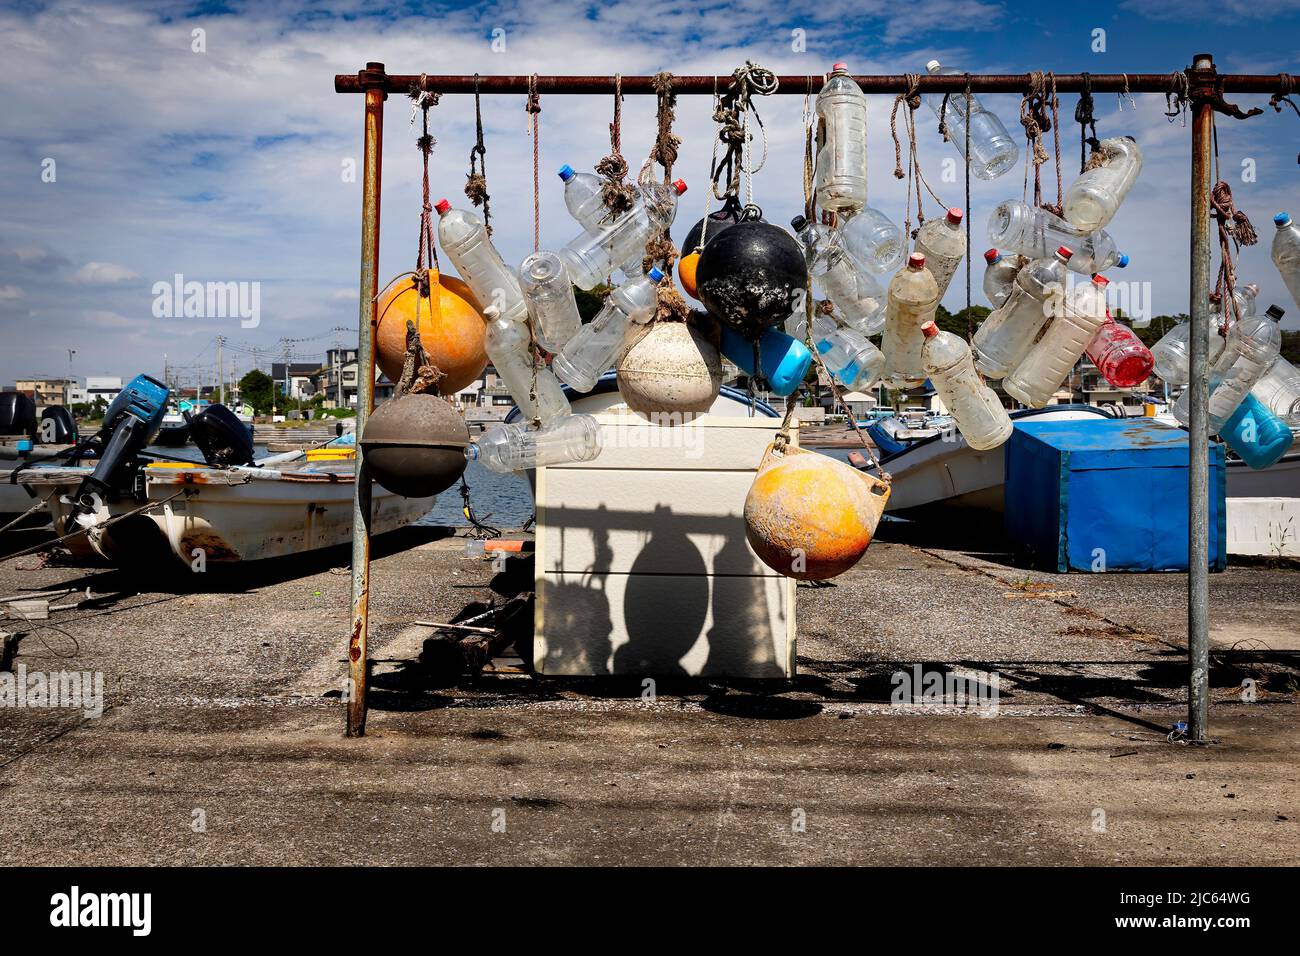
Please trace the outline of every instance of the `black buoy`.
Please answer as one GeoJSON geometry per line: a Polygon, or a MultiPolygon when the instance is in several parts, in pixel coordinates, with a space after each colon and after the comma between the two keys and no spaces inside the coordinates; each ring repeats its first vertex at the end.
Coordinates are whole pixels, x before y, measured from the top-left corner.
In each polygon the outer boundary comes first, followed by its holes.
{"type": "Polygon", "coordinates": [[[738,222],[708,241],[698,261],[696,283],[699,298],[714,317],[732,327],[750,340],[757,340],[769,326],[788,317],[796,306],[797,296],[807,287],[808,273],[803,252],[798,242],[784,230],[770,223],[752,220],[738,222]]]}
{"type": "Polygon", "coordinates": [[[460,414],[444,399],[430,394],[406,394],[385,402],[368,419],[358,443],[374,480],[390,492],[404,497],[417,498],[433,496],[449,488],[461,477],[467,466],[465,450],[469,443],[468,430],[460,414]]]}
{"type": "Polygon", "coordinates": [[[710,242],[727,229],[742,220],[743,208],[738,206],[731,208],[724,208],[699,220],[688,233],[684,242],[681,247],[682,254],[687,255],[698,250],[702,235],[706,242],[710,242]],[[707,219],[708,225],[707,234],[703,231],[707,219]]]}

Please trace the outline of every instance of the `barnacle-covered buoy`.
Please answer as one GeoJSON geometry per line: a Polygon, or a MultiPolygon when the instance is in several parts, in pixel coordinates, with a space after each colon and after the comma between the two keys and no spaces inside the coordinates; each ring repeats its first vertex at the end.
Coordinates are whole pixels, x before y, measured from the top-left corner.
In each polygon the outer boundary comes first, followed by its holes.
{"type": "Polygon", "coordinates": [[[393,382],[400,380],[406,348],[406,323],[417,319],[421,343],[430,360],[445,376],[437,385],[442,394],[450,395],[469,385],[483,373],[488,361],[484,344],[486,324],[473,294],[463,282],[454,276],[440,275],[430,271],[430,297],[420,296],[414,277],[403,277],[391,285],[378,304],[378,324],[375,337],[376,361],[381,371],[393,382]]]}
{"type": "Polygon", "coordinates": [[[707,412],[717,397],[722,379],[720,353],[700,333],[685,322],[660,321],[655,323],[638,339],[634,339],[622,350],[617,363],[619,392],[630,409],[662,423],[677,424],[682,416],[707,412]]]}
{"type": "Polygon", "coordinates": [[[468,430],[461,416],[446,400],[432,394],[407,394],[386,401],[370,415],[358,442],[371,475],[382,487],[395,494],[411,498],[431,497],[452,486],[462,475],[467,465],[466,450],[469,443],[468,430]]]}
{"type": "Polygon", "coordinates": [[[806,289],[808,274],[804,256],[798,242],[786,231],[770,223],[752,220],[735,223],[705,245],[696,268],[696,286],[699,298],[714,317],[731,326],[753,342],[769,327],[791,315],[799,294],[806,289]]]}
{"type": "Polygon", "coordinates": [[[802,580],[822,580],[838,576],[858,562],[870,544],[889,495],[889,485],[842,462],[801,449],[788,447],[781,454],[769,445],[743,506],[747,539],[762,561],[776,572],[802,580]]]}

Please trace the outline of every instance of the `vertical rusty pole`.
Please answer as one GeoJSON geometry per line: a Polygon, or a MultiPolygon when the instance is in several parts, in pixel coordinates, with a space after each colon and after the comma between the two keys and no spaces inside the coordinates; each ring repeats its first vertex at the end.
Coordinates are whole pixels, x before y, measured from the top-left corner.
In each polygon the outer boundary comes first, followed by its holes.
{"type": "Polygon", "coordinates": [[[1191,192],[1190,373],[1189,379],[1188,590],[1189,713],[1188,734],[1193,741],[1204,741],[1208,738],[1209,618],[1209,506],[1208,422],[1208,337],[1211,329],[1208,308],[1211,257],[1210,200],[1212,165],[1214,66],[1211,54],[1197,54],[1193,61],[1193,74],[1189,88],[1193,114],[1191,192]]]}
{"type": "MultiPolygon", "coordinates": [[[[382,63],[369,62],[360,76],[365,92],[363,196],[359,319],[357,437],[361,437],[369,414],[373,408],[375,375],[374,336],[377,319],[377,272],[379,255],[381,170],[385,70],[382,63]]],[[[352,530],[352,569],[351,588],[352,622],[348,648],[349,685],[346,734],[351,737],[364,735],[367,711],[368,653],[367,649],[372,483],[363,458],[359,454],[356,462],[352,530]]]]}

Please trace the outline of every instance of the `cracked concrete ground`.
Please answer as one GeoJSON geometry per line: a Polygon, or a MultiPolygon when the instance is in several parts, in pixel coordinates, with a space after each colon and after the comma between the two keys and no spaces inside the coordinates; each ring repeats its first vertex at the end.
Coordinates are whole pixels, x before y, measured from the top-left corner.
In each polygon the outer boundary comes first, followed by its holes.
{"type": "Polygon", "coordinates": [[[37,565],[33,557],[0,563],[0,593],[90,587],[91,601],[25,629],[13,666],[103,672],[108,710],[96,719],[68,710],[0,709],[0,862],[7,864],[611,863],[1048,864],[1300,864],[1300,730],[1296,725],[1300,667],[1300,575],[1290,568],[1237,567],[1212,577],[1212,747],[1170,744],[1167,730],[1185,715],[1185,579],[1178,575],[1054,575],[1026,572],[986,546],[938,547],[902,527],[886,529],[860,565],[828,587],[798,588],[799,677],[789,682],[662,681],[654,704],[641,701],[638,681],[558,681],[492,673],[451,686],[429,680],[415,662],[428,631],[410,622],[449,616],[490,594],[491,566],[462,556],[461,541],[423,528],[377,541],[372,594],[372,709],[365,739],[344,739],[338,694],[349,615],[345,552],[200,577],[37,565]],[[890,706],[894,672],[915,665],[1000,677],[996,716],[969,709],[890,706]]]}

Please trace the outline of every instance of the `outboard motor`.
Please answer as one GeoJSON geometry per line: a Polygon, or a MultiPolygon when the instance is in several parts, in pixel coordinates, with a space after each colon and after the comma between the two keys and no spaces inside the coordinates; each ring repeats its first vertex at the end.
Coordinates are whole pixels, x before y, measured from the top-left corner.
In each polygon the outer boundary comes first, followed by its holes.
{"type": "Polygon", "coordinates": [[[21,392],[13,391],[0,392],[0,436],[23,436],[34,437],[36,425],[36,405],[31,397],[21,392]]]}
{"type": "Polygon", "coordinates": [[[49,406],[42,412],[39,430],[39,439],[42,444],[76,445],[77,441],[77,431],[75,421],[68,409],[62,406],[49,406]]]}
{"type": "Polygon", "coordinates": [[[225,406],[218,403],[208,406],[196,415],[191,415],[188,410],[184,413],[190,428],[190,437],[202,454],[207,465],[225,467],[251,464],[255,457],[250,429],[225,406]]]}
{"type": "Polygon", "coordinates": [[[83,480],[72,500],[72,506],[65,522],[65,533],[76,530],[79,517],[94,512],[97,499],[107,497],[121,486],[123,477],[132,473],[138,461],[137,454],[150,444],[160,429],[170,393],[166,386],[147,375],[137,375],[119,394],[106,411],[101,430],[89,440],[99,451],[97,464],[92,474],[83,480]]]}

